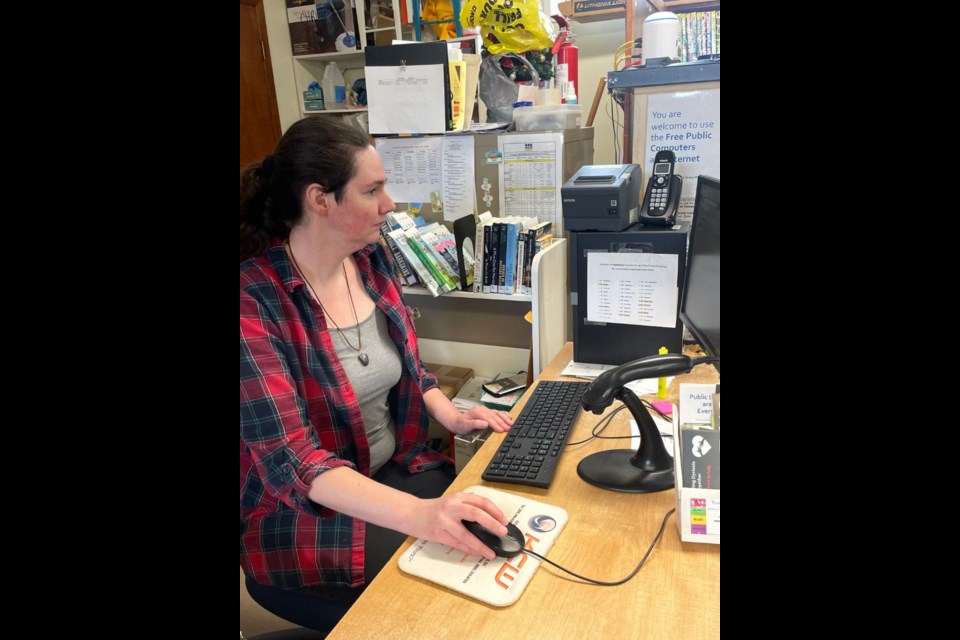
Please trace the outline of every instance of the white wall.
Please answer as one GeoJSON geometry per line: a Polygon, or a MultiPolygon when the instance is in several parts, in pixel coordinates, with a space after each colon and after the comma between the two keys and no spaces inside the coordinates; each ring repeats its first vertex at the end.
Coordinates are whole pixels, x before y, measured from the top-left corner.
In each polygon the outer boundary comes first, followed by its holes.
{"type": "MultiPolygon", "coordinates": [[[[615,19],[589,23],[572,22],[571,28],[576,37],[576,45],[579,51],[579,77],[581,86],[577,86],[578,100],[582,107],[585,120],[593,101],[599,79],[613,69],[613,56],[618,46],[625,41],[625,19],[615,19]]],[[[300,118],[298,98],[299,94],[294,78],[290,39],[284,0],[264,0],[264,6],[281,127],[283,131],[300,118]]],[[[610,100],[605,90],[595,118],[594,159],[595,164],[620,163],[620,158],[614,158],[613,133],[609,116],[610,100]]],[[[618,130],[618,140],[622,139],[622,131],[618,130]]],[[[622,114],[618,114],[618,121],[623,122],[622,114]]]]}
{"type": "Polygon", "coordinates": [[[293,69],[292,50],[288,25],[286,18],[285,0],[265,0],[263,2],[275,84],[281,128],[283,131],[300,118],[299,103],[299,91],[296,86],[293,69]]]}
{"type": "MultiPolygon", "coordinates": [[[[578,102],[582,107],[584,124],[589,113],[600,78],[606,78],[606,74],[613,69],[613,56],[618,46],[625,41],[625,19],[614,19],[589,23],[571,22],[571,30],[575,37],[579,61],[577,94],[578,102]]],[[[613,134],[611,122],[608,114],[612,104],[605,88],[594,121],[594,164],[618,164],[622,159],[614,157],[613,134]]],[[[619,122],[624,121],[619,108],[614,104],[619,122]]],[[[618,130],[618,140],[622,140],[622,130],[618,130]]]]}

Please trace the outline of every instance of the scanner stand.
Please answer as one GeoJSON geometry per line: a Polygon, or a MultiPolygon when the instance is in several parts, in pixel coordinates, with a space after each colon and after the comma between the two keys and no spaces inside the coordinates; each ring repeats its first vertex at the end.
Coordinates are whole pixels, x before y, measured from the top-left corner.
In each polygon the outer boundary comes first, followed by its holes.
{"type": "Polygon", "coordinates": [[[644,357],[609,370],[597,377],[582,395],[581,403],[585,409],[599,415],[617,399],[622,400],[630,410],[639,427],[640,443],[636,453],[628,449],[598,452],[583,459],[577,467],[578,475],[588,483],[609,490],[631,493],[661,492],[674,486],[674,462],[666,450],[656,425],[639,398],[625,385],[631,381],[688,372],[704,359],[692,359],[687,355],[667,353],[644,357]]]}
{"type": "Polygon", "coordinates": [[[592,454],[581,461],[577,468],[578,475],[588,483],[609,490],[630,493],[643,493],[663,491],[674,487],[674,459],[667,453],[657,426],[641,401],[630,389],[622,387],[615,392],[615,396],[623,401],[638,424],[640,433],[640,444],[636,452],[629,449],[609,450],[592,454]]]}

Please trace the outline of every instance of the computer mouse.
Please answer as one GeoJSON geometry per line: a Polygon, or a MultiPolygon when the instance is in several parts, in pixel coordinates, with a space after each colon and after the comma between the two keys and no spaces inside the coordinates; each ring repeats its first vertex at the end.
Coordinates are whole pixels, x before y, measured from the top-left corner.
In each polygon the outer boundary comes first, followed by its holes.
{"type": "Polygon", "coordinates": [[[465,527],[486,545],[492,549],[498,557],[511,558],[521,553],[524,546],[524,536],[521,530],[514,523],[506,524],[507,532],[506,536],[501,536],[491,531],[477,522],[461,520],[465,527]]]}

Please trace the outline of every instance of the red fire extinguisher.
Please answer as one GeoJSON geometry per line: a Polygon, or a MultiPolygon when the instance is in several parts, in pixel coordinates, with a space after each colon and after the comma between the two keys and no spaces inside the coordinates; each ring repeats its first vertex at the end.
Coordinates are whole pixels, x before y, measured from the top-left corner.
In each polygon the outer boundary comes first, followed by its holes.
{"type": "Polygon", "coordinates": [[[578,77],[578,49],[573,43],[575,39],[570,29],[569,23],[563,15],[553,15],[553,19],[557,22],[561,29],[551,50],[555,58],[556,66],[556,86],[561,89],[562,102],[565,103],[567,95],[575,95],[580,88],[578,77]]]}

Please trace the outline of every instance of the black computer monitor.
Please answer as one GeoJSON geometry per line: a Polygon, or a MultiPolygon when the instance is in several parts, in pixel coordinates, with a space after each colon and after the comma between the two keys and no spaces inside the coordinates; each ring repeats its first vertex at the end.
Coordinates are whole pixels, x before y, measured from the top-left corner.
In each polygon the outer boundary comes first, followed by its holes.
{"type": "MultiPolygon", "coordinates": [[[[709,356],[720,357],[720,180],[700,174],[698,181],[690,237],[686,275],[680,309],[680,319],[709,356]]],[[[720,365],[718,360],[713,363],[719,372],[720,365]]]]}

